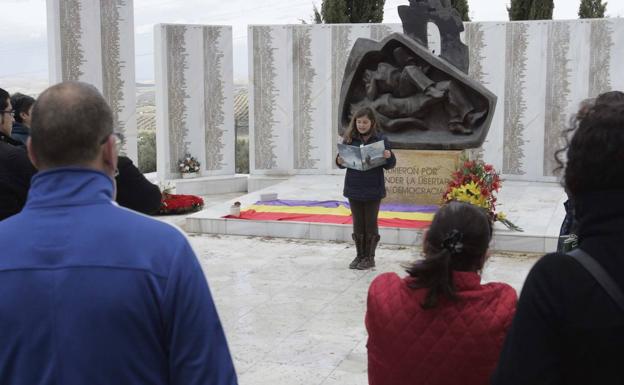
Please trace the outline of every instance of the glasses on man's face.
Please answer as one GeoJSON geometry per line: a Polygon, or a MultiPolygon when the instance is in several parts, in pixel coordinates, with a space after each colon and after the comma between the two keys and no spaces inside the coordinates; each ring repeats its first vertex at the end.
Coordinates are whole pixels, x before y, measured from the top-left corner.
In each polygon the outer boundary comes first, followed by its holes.
{"type": "Polygon", "coordinates": [[[115,143],[118,150],[120,149],[124,141],[124,135],[121,133],[115,132],[111,135],[113,135],[115,139],[115,143]]]}
{"type": "Polygon", "coordinates": [[[117,149],[121,148],[122,145],[124,141],[124,136],[122,133],[116,132],[114,132],[104,137],[100,143],[100,145],[106,143],[108,139],[111,135],[114,136],[117,149]]]}
{"type": "MultiPolygon", "coordinates": [[[[100,141],[100,145],[102,145],[106,143],[111,135],[113,136],[115,140],[115,144],[116,154],[118,154],[124,141],[124,136],[122,133],[116,132],[112,132],[111,134],[107,135],[100,141]]],[[[119,175],[119,171],[116,167],[115,171],[114,169],[114,173],[113,177],[115,178],[119,175]]]]}

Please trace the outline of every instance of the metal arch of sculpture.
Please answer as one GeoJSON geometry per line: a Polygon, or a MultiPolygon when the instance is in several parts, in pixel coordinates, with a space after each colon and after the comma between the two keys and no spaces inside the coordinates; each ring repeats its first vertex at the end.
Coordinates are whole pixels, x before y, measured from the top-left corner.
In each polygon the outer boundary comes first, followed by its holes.
{"type": "Polygon", "coordinates": [[[342,86],[339,110],[339,134],[343,133],[349,123],[350,117],[355,110],[367,106],[373,108],[381,130],[388,138],[394,149],[462,149],[478,147],[483,143],[490,126],[496,103],[496,96],[479,83],[469,78],[463,70],[468,70],[468,49],[459,39],[459,32],[464,29],[459,15],[446,1],[434,0],[424,1],[412,0],[410,6],[399,6],[399,13],[403,21],[405,34],[392,34],[379,42],[361,38],[356,41],[348,59],[342,86]],[[431,54],[425,45],[418,42],[426,43],[426,23],[433,20],[439,27],[442,39],[442,52],[440,57],[431,54]]]}

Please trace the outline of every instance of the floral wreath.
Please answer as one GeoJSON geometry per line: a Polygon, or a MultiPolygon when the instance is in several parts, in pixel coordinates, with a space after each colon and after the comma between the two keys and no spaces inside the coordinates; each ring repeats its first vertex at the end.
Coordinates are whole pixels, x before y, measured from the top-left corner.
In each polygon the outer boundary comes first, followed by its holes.
{"type": "Polygon", "coordinates": [[[176,215],[190,213],[202,210],[204,206],[204,202],[201,197],[192,195],[174,194],[170,193],[171,189],[170,185],[161,189],[162,191],[161,205],[156,215],[176,215]]]}
{"type": "Polygon", "coordinates": [[[480,160],[472,160],[462,159],[463,161],[460,167],[452,173],[452,177],[443,196],[443,203],[455,201],[467,202],[484,209],[493,221],[499,221],[509,229],[516,231],[523,231],[522,229],[506,218],[503,212],[496,212],[496,207],[497,199],[495,195],[500,189],[502,185],[499,174],[495,170],[492,165],[487,164],[480,160]]]}

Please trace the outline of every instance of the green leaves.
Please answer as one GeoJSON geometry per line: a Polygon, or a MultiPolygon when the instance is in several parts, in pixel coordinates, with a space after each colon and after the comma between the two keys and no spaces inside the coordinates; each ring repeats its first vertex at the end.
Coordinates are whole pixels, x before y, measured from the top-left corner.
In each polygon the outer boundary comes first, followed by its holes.
{"type": "Polygon", "coordinates": [[[600,0],[581,0],[578,13],[580,19],[591,18],[605,18],[605,12],[607,4],[606,2],[604,3],[600,0]]]}
{"type": "Polygon", "coordinates": [[[462,21],[470,21],[469,14],[469,8],[468,1],[466,0],[451,0],[451,6],[456,9],[459,13],[462,19],[462,21]]]}
{"type": "Polygon", "coordinates": [[[551,20],[554,8],[554,0],[512,0],[509,8],[508,9],[509,17],[510,21],[523,20],[551,20]]]}
{"type": "Polygon", "coordinates": [[[381,23],[383,20],[383,11],[385,0],[322,0],[320,15],[315,5],[313,8],[315,23],[321,22],[326,24],[341,23],[381,23]]]}

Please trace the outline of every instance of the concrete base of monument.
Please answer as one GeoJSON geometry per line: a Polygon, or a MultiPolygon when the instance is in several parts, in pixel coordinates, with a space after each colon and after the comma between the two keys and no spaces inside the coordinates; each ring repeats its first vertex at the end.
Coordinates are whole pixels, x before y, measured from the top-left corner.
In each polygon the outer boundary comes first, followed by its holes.
{"type": "Polygon", "coordinates": [[[451,173],[456,170],[459,164],[462,151],[403,150],[393,150],[397,160],[396,167],[385,172],[387,194],[386,201],[394,203],[429,204],[439,204],[449,182],[451,173]]]}
{"type": "MultiPolygon", "coordinates": [[[[207,208],[186,218],[186,228],[189,232],[202,233],[277,237],[351,242],[352,225],[347,225],[292,221],[250,220],[222,218],[230,213],[230,207],[236,201],[241,202],[242,210],[260,200],[260,194],[276,193],[281,200],[313,200],[317,201],[338,200],[346,200],[342,195],[344,175],[302,175],[291,177],[286,181],[273,186],[234,198],[207,208]]],[[[556,250],[559,229],[565,214],[563,206],[566,196],[562,188],[557,183],[547,183],[512,181],[505,181],[499,196],[499,207],[514,223],[523,228],[524,232],[509,231],[499,223],[495,224],[494,239],[490,247],[494,250],[544,253],[556,250]]],[[[411,246],[421,246],[424,231],[415,229],[388,227],[380,227],[381,243],[411,246]]]]}
{"type": "Polygon", "coordinates": [[[264,175],[249,175],[247,191],[251,193],[283,182],[288,180],[292,176],[286,175],[282,176],[264,175]]]}
{"type": "Polygon", "coordinates": [[[235,175],[211,176],[200,177],[189,179],[176,179],[171,181],[175,186],[175,194],[206,195],[237,192],[246,193],[247,191],[248,176],[244,174],[237,174],[235,175]]]}

